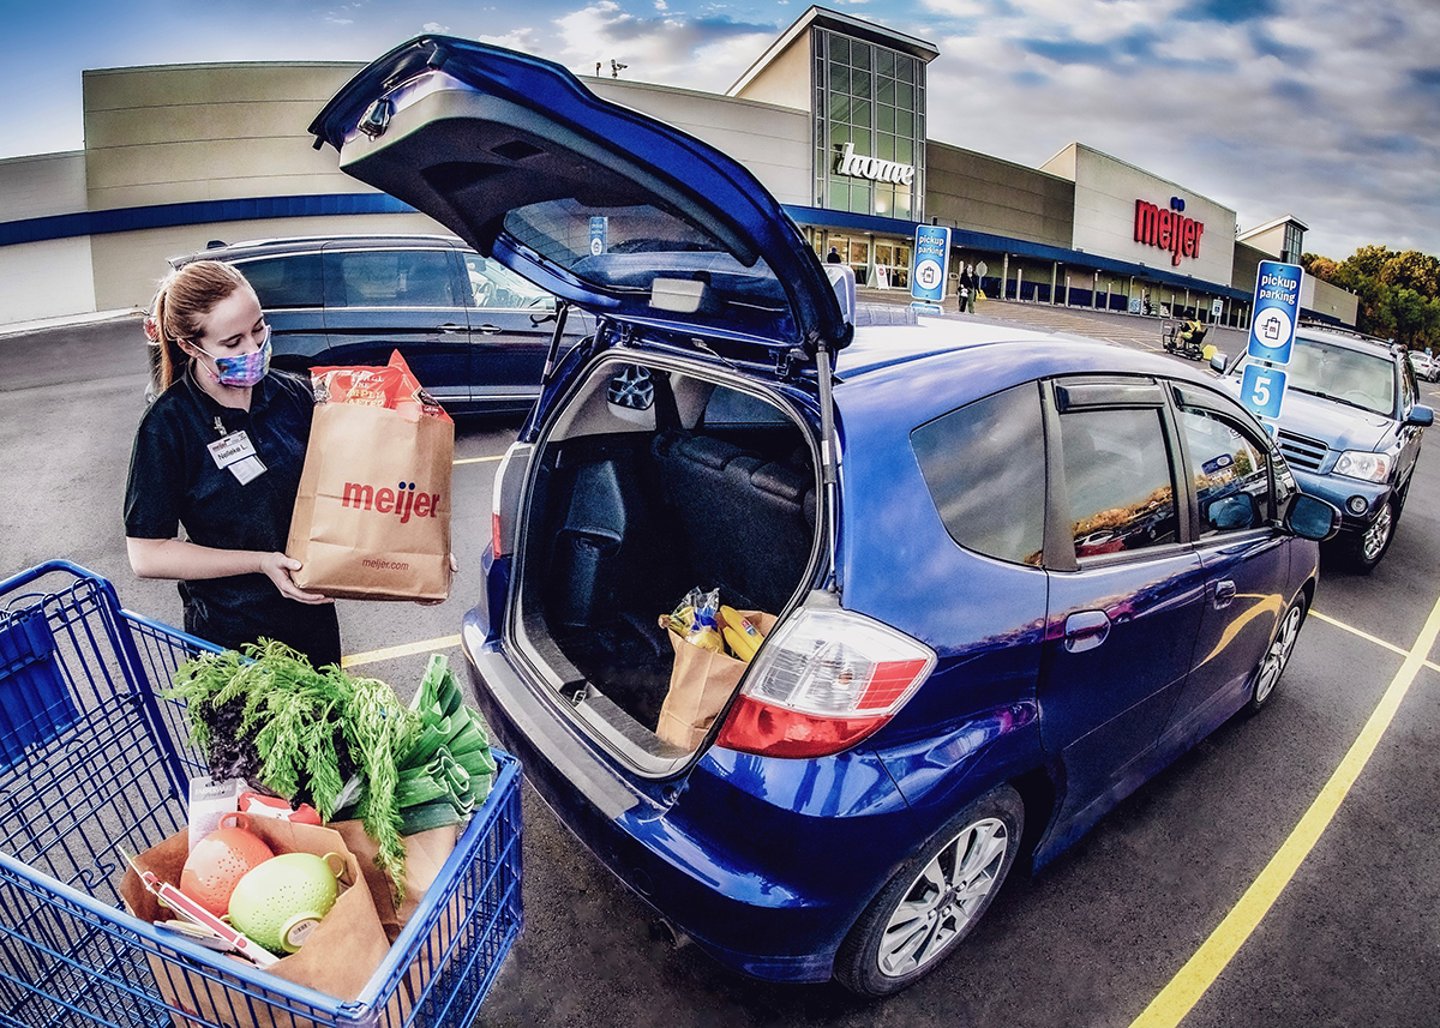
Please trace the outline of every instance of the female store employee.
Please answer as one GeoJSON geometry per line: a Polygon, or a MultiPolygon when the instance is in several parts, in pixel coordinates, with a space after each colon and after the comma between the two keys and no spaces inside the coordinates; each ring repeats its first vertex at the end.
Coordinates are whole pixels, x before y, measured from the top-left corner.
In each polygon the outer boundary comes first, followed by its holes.
{"type": "Polygon", "coordinates": [[[314,407],[308,381],[270,368],[270,331],[255,293],[238,269],[217,261],[197,261],[177,270],[158,290],[146,329],[160,349],[160,394],[142,418],[134,444],[125,501],[126,544],[132,568],[140,577],[178,579],[186,631],[231,649],[263,637],[279,640],[306,654],[317,668],[341,660],[338,620],[331,599],[299,589],[290,576],[301,564],[284,554],[314,407]],[[187,539],[176,538],[183,524],[187,539]]]}

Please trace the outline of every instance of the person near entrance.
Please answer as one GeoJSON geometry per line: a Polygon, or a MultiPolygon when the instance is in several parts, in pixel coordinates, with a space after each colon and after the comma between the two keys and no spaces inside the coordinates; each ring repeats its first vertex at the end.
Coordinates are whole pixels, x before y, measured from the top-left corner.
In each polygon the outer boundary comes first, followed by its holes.
{"type": "Polygon", "coordinates": [[[826,263],[833,264],[838,264],[843,263],[843,259],[839,253],[837,247],[832,244],[826,256],[826,263]]]}
{"type": "Polygon", "coordinates": [[[974,271],[973,265],[965,265],[961,269],[957,291],[959,313],[965,313],[968,309],[972,314],[974,311],[974,291],[976,287],[977,281],[974,271]]]}

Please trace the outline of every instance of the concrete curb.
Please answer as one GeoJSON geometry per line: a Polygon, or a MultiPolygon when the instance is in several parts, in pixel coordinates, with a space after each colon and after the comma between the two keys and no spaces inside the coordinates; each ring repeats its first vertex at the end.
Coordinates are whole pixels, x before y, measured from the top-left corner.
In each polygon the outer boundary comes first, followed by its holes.
{"type": "Polygon", "coordinates": [[[126,308],[78,314],[14,323],[0,324],[0,339],[27,334],[50,329],[97,323],[131,317],[140,317],[144,312],[139,308],[126,308]]]}

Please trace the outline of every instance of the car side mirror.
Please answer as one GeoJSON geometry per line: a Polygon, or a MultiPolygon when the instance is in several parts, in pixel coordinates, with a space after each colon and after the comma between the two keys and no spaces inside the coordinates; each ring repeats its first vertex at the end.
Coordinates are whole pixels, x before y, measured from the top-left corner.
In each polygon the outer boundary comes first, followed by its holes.
{"type": "Polygon", "coordinates": [[[1428,427],[1434,423],[1434,409],[1425,404],[1414,404],[1405,418],[1405,424],[1420,427],[1428,427]]]}
{"type": "Polygon", "coordinates": [[[1296,536],[1322,542],[1332,538],[1338,530],[1341,518],[1338,509],[1326,501],[1301,492],[1293,498],[1285,517],[1285,527],[1296,536]]]}
{"type": "Polygon", "coordinates": [[[1261,521],[1260,511],[1254,495],[1243,492],[1238,492],[1209,501],[1205,506],[1202,516],[1208,527],[1218,531],[1228,531],[1241,530],[1258,525],[1261,521]]]}
{"type": "Polygon", "coordinates": [[[1210,359],[1210,367],[1218,373],[1223,375],[1229,369],[1229,358],[1225,353],[1216,352],[1210,359]]]}
{"type": "Polygon", "coordinates": [[[855,273],[848,264],[826,264],[822,266],[839,303],[843,319],[847,323],[853,325],[855,321],[856,299],[856,284],[855,273]]]}

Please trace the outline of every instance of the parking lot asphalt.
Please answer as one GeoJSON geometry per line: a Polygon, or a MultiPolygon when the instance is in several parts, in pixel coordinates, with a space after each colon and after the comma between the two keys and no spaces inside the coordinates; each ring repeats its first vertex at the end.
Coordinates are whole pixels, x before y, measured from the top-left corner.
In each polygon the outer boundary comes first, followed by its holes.
{"type": "MultiPolygon", "coordinates": [[[[527,788],[524,798],[526,927],[480,1016],[483,1025],[967,1025],[1103,1026],[1434,1025],[1440,1001],[1440,857],[1435,806],[1440,790],[1440,672],[1434,640],[1440,596],[1440,457],[1424,453],[1392,550],[1368,578],[1326,568],[1313,610],[1278,695],[1259,717],[1232,721],[1111,813],[1089,836],[1037,878],[1014,877],[963,949],[916,987],[886,1002],[862,1003],[833,986],[781,987],[752,981],[723,970],[691,946],[674,946],[652,929],[648,908],[599,867],[527,788]]],[[[0,575],[61,555],[113,578],[127,607],[167,622],[180,619],[174,583],[136,581],[126,561],[119,509],[146,371],[137,322],[127,319],[0,338],[0,465],[7,497],[0,507],[0,575]]],[[[480,584],[479,557],[488,540],[491,478],[518,421],[462,421],[457,433],[455,549],[463,570],[450,601],[433,607],[352,602],[340,606],[347,655],[408,696],[431,649],[452,646],[463,610],[480,584]]],[[[975,317],[1083,334],[1158,350],[1157,319],[987,302],[975,317]]],[[[1216,345],[1235,353],[1244,336],[1216,329],[1216,345]]],[[[1421,385],[1427,402],[1440,404],[1435,386],[1421,385]]]]}

